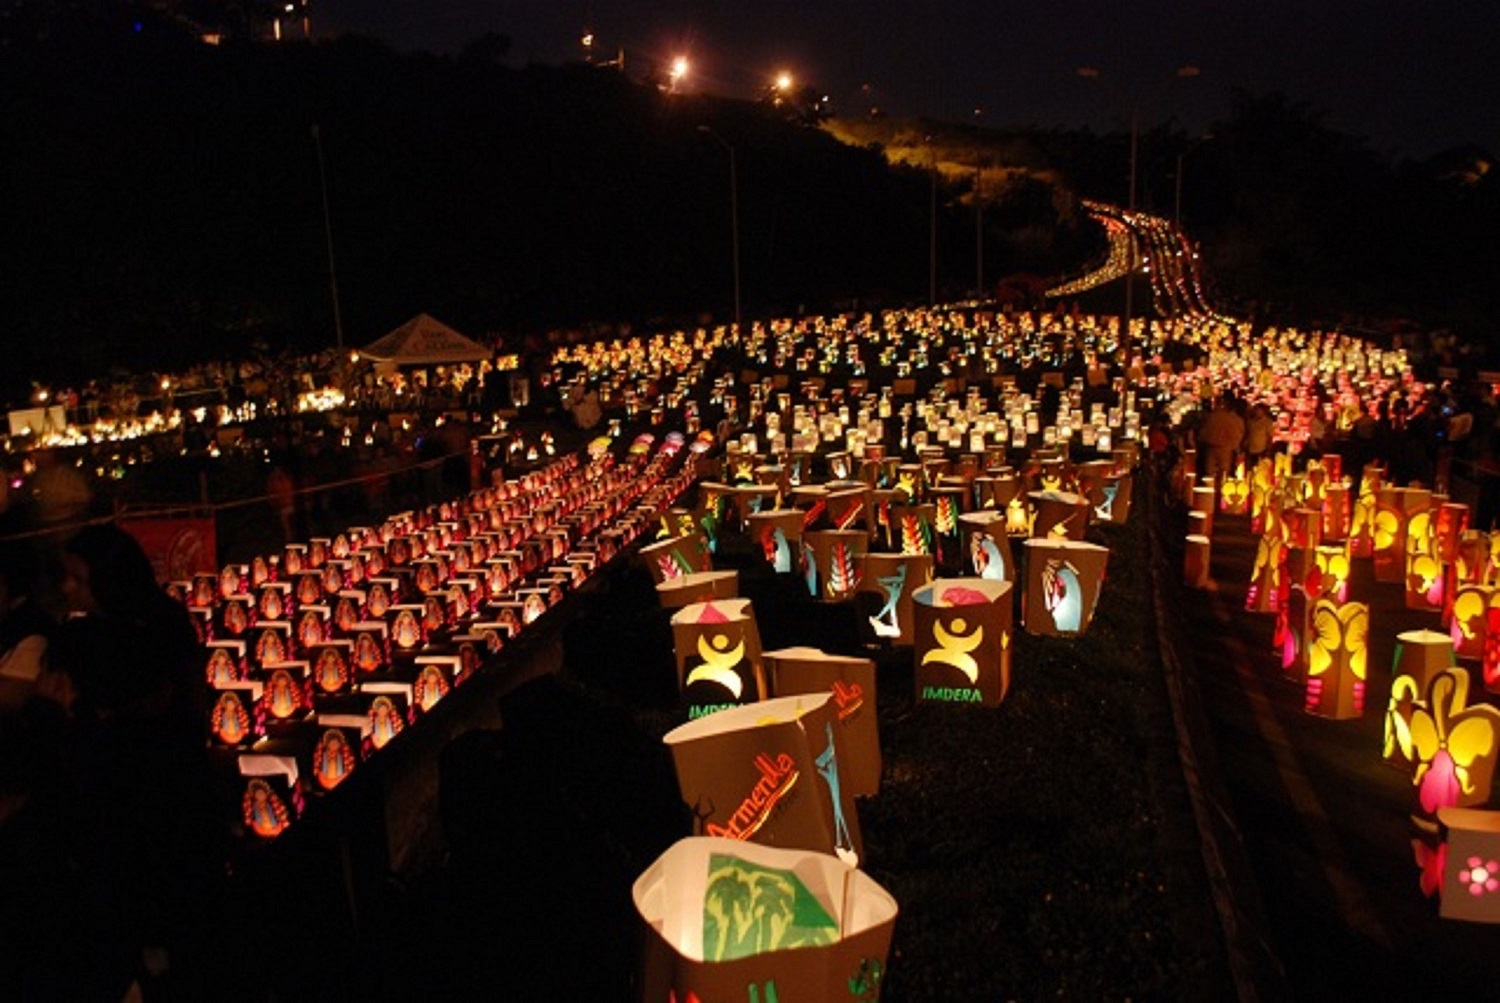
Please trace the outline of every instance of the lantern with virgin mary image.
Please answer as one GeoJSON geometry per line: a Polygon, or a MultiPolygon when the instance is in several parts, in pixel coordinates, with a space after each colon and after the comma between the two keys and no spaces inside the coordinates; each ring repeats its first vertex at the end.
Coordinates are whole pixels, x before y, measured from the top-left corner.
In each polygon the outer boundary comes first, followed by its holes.
{"type": "Polygon", "coordinates": [[[1007,694],[1010,680],[1012,625],[1011,621],[1012,583],[974,578],[938,579],[914,593],[915,637],[914,659],[916,696],[919,701],[976,703],[991,707],[998,706],[1007,694]]]}
{"type": "Polygon", "coordinates": [[[779,697],[752,705],[728,708],[677,727],[662,737],[672,756],[682,799],[696,819],[695,829],[699,834],[830,853],[853,865],[863,857],[854,797],[842,780],[845,756],[829,693],[779,697]]]}
{"type": "Polygon", "coordinates": [[[824,852],[771,847],[721,838],[687,837],[670,847],[635,882],[631,892],[645,932],[640,999],[658,1001],[746,1000],[761,1003],[801,1001],[875,1001],[880,997],[897,909],[895,898],[862,871],[824,852]]]}
{"type": "Polygon", "coordinates": [[[1072,636],[1085,632],[1091,621],[1104,578],[1109,552],[1105,547],[1082,541],[1033,538],[1025,541],[1026,569],[1026,591],[1023,598],[1023,626],[1030,634],[1072,636]]]}
{"type": "Polygon", "coordinates": [[[671,619],[679,687],[690,719],[705,716],[729,707],[756,702],[765,698],[766,690],[761,658],[760,637],[750,599],[735,598],[690,604],[677,611],[671,619]]]}
{"type": "Polygon", "coordinates": [[[1367,670],[1368,606],[1358,602],[1338,603],[1328,599],[1320,599],[1313,605],[1307,649],[1304,711],[1313,715],[1338,719],[1360,717],[1364,710],[1367,670]]]}

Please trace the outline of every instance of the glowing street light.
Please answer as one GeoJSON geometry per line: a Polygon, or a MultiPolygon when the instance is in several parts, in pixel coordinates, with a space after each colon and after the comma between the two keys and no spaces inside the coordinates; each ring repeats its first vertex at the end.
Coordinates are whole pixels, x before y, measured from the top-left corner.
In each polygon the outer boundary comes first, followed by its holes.
{"type": "Polygon", "coordinates": [[[678,56],[673,60],[669,74],[669,90],[675,92],[682,81],[686,76],[689,70],[689,60],[684,56],[678,56]]]}

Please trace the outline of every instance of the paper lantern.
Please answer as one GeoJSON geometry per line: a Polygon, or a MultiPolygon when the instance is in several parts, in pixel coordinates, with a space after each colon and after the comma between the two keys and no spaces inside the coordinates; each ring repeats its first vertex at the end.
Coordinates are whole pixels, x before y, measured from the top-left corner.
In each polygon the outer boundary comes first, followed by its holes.
{"type": "Polygon", "coordinates": [[[766,651],[763,656],[769,695],[773,698],[805,694],[830,694],[830,706],[842,734],[838,752],[843,759],[841,780],[851,795],[858,797],[878,794],[881,775],[881,752],[879,744],[875,665],[871,659],[830,655],[809,646],[766,651]]]}
{"type": "Polygon", "coordinates": [[[640,998],[665,1003],[703,1003],[720,1000],[749,1000],[753,1003],[790,1003],[795,1000],[876,1000],[880,996],[897,908],[894,898],[865,873],[827,855],[692,836],[675,843],[637,879],[631,891],[646,931],[640,998]]]}
{"type": "Polygon", "coordinates": [[[862,530],[806,530],[802,538],[804,573],[810,594],[816,598],[832,601],[851,600],[860,587],[859,557],[867,551],[870,537],[862,530]]]}
{"type": "Polygon", "coordinates": [[[1483,659],[1486,649],[1487,627],[1489,610],[1496,598],[1496,590],[1491,586],[1466,583],[1457,587],[1450,610],[1449,635],[1454,653],[1460,659],[1483,659]]]}
{"type": "Polygon", "coordinates": [[[839,530],[860,530],[871,536],[875,529],[875,514],[873,504],[873,489],[863,485],[834,487],[830,485],[825,498],[827,520],[830,527],[839,530]]]}
{"type": "Polygon", "coordinates": [[[318,736],[311,754],[311,777],[318,790],[332,790],[347,779],[361,759],[369,726],[367,717],[357,714],[320,714],[317,720],[318,736]]]}
{"type": "Polygon", "coordinates": [[[913,606],[915,621],[915,682],[918,701],[977,703],[993,707],[1002,703],[1010,684],[1011,608],[1012,583],[975,578],[937,579],[915,592],[913,606]]]}
{"type": "Polygon", "coordinates": [[[1082,540],[1087,528],[1090,506],[1087,498],[1068,492],[1050,491],[1030,492],[1028,496],[1035,514],[1032,524],[1031,535],[1038,538],[1082,540]]]}
{"type": "Polygon", "coordinates": [[[1190,499],[1190,510],[1203,513],[1204,519],[1203,535],[1212,535],[1215,503],[1215,490],[1212,484],[1192,487],[1190,499]]]}
{"type": "Polygon", "coordinates": [[[764,699],[766,691],[761,656],[760,637],[750,599],[735,598],[690,604],[677,611],[671,618],[679,686],[690,718],[705,716],[728,707],[751,703],[764,699]]]}
{"type": "Polygon", "coordinates": [[[739,593],[739,572],[731,569],[721,571],[695,572],[657,583],[656,588],[659,603],[666,609],[676,609],[690,604],[737,597],[739,593]]]}
{"type": "Polygon", "coordinates": [[[1446,570],[1441,560],[1433,553],[1424,552],[1406,555],[1406,576],[1404,588],[1405,605],[1407,609],[1443,610],[1444,606],[1444,589],[1446,578],[1446,570]]]}
{"type": "Polygon", "coordinates": [[[655,583],[669,581],[690,573],[708,571],[712,569],[711,559],[708,552],[707,538],[701,533],[692,534],[659,541],[641,548],[640,553],[655,583]]]}
{"type": "Polygon", "coordinates": [[[1219,505],[1221,512],[1228,515],[1245,515],[1249,504],[1250,486],[1246,476],[1243,461],[1230,474],[1226,475],[1220,486],[1219,505]]]}
{"type": "Polygon", "coordinates": [[[960,517],[960,525],[966,541],[963,550],[967,557],[965,573],[987,580],[1015,582],[1018,578],[1008,536],[1000,513],[992,509],[965,514],[960,517]]]}
{"type": "Polygon", "coordinates": [[[934,507],[929,504],[919,504],[893,505],[889,509],[897,546],[903,554],[918,554],[935,555],[934,507]]]}
{"type": "Polygon", "coordinates": [[[1349,580],[1351,569],[1350,559],[1344,547],[1330,544],[1320,544],[1313,553],[1317,575],[1308,577],[1310,592],[1319,597],[1329,598],[1341,603],[1348,600],[1349,580]]]}
{"type": "Polygon", "coordinates": [[[237,766],[242,779],[241,798],[241,821],[248,834],[264,839],[274,838],[282,834],[300,814],[304,803],[298,779],[300,773],[294,757],[255,754],[239,756],[237,766]]]}
{"type": "Polygon", "coordinates": [[[1444,807],[1475,807],[1488,803],[1500,737],[1500,711],[1486,704],[1468,705],[1469,677],[1463,669],[1453,668],[1437,672],[1423,695],[1423,703],[1412,712],[1409,731],[1410,747],[1406,756],[1414,765],[1412,778],[1418,810],[1414,817],[1432,819],[1444,807]]]}
{"type": "Polygon", "coordinates": [[[1500,811],[1446,806],[1438,811],[1445,847],[1442,862],[1442,882],[1439,913],[1442,918],[1487,923],[1500,922],[1500,811]]]}
{"type": "Polygon", "coordinates": [[[1470,514],[1468,505],[1452,502],[1443,502],[1438,508],[1433,521],[1433,535],[1435,539],[1435,553],[1442,561],[1450,563],[1457,559],[1461,539],[1467,533],[1470,514]]]}
{"type": "Polygon", "coordinates": [[[1491,692],[1500,692],[1500,595],[1492,593],[1485,614],[1484,640],[1481,657],[1481,673],[1487,690],[1491,692]]]}
{"type": "Polygon", "coordinates": [[[1246,611],[1262,613],[1275,613],[1280,605],[1286,580],[1284,573],[1286,558],[1285,542],[1278,530],[1262,534],[1259,540],[1246,595],[1246,611]]]}
{"type": "Polygon", "coordinates": [[[1369,610],[1365,604],[1354,602],[1341,604],[1321,598],[1313,605],[1307,649],[1307,674],[1304,709],[1309,714],[1338,719],[1361,717],[1364,708],[1367,667],[1367,643],[1369,610]]]}
{"type": "Polygon", "coordinates": [[[1448,636],[1438,632],[1423,629],[1398,633],[1392,667],[1392,686],[1385,719],[1382,758],[1392,765],[1412,767],[1411,720],[1415,709],[1425,706],[1425,696],[1437,674],[1454,666],[1454,646],[1448,636]]]}
{"type": "Polygon", "coordinates": [[[1191,534],[1186,537],[1184,556],[1184,583],[1187,587],[1195,589],[1207,589],[1211,582],[1211,542],[1209,537],[1198,534],[1191,534]]]}
{"type": "Polygon", "coordinates": [[[831,853],[850,864],[858,864],[862,849],[853,795],[841,782],[842,759],[830,694],[788,696],[725,710],[681,725],[662,738],[671,751],[682,799],[695,816],[697,834],[831,853]]]}
{"type": "Polygon", "coordinates": [[[859,590],[857,601],[861,616],[861,632],[870,641],[909,645],[913,643],[912,595],[916,590],[933,580],[934,560],[931,555],[913,555],[868,553],[859,557],[859,590]]]}
{"type": "Polygon", "coordinates": [[[1102,499],[1094,508],[1094,518],[1100,521],[1120,525],[1128,521],[1130,511],[1133,480],[1130,474],[1120,474],[1107,477],[1101,489],[1102,499]]]}
{"type": "Polygon", "coordinates": [[[1347,544],[1351,558],[1371,558],[1373,554],[1374,526],[1376,519],[1376,499],[1373,493],[1358,495],[1353,504],[1347,540],[1347,544]]]}
{"type": "Polygon", "coordinates": [[[803,512],[796,509],[776,509],[752,514],[747,521],[747,532],[774,571],[784,574],[800,574],[802,570],[802,555],[801,538],[803,527],[803,512]]]}
{"type": "Polygon", "coordinates": [[[1031,634],[1072,636],[1084,632],[1091,621],[1103,580],[1109,553],[1106,547],[1080,541],[1036,539],[1025,540],[1027,586],[1023,606],[1023,626],[1031,634]]]}
{"type": "Polygon", "coordinates": [[[1348,484],[1341,481],[1328,484],[1325,491],[1321,514],[1321,539],[1330,542],[1343,542],[1349,534],[1350,518],[1350,497],[1348,484]]]}

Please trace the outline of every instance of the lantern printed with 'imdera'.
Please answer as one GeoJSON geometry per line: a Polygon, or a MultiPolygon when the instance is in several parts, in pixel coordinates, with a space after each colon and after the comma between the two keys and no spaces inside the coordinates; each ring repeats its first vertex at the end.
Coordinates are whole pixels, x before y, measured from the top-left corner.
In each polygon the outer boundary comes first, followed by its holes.
{"type": "Polygon", "coordinates": [[[671,617],[679,687],[686,701],[688,717],[696,718],[730,707],[764,699],[766,692],[762,666],[760,637],[750,600],[737,598],[690,604],[671,617]]]}
{"type": "Polygon", "coordinates": [[[1023,603],[1023,626],[1032,635],[1075,635],[1084,632],[1091,621],[1104,578],[1109,552],[1107,548],[1086,542],[1035,538],[1026,541],[1026,590],[1023,603]]]}
{"type": "Polygon", "coordinates": [[[712,570],[706,537],[699,532],[661,541],[642,547],[640,553],[656,583],[674,579],[686,574],[712,570]]]}
{"type": "Polygon", "coordinates": [[[1362,716],[1364,707],[1367,671],[1367,642],[1369,611],[1365,604],[1352,602],[1340,604],[1327,599],[1319,599],[1313,606],[1306,656],[1307,672],[1304,709],[1309,714],[1338,719],[1362,716]]]}
{"type": "Polygon", "coordinates": [[[881,753],[879,744],[875,665],[870,659],[831,655],[811,647],[796,647],[765,652],[763,657],[769,692],[772,698],[806,694],[832,694],[830,708],[836,719],[840,733],[839,753],[842,758],[841,782],[854,797],[878,794],[881,772],[881,753]]]}
{"type": "Polygon", "coordinates": [[[749,706],[731,708],[672,729],[662,740],[670,748],[682,798],[697,820],[697,834],[820,851],[857,865],[863,853],[853,795],[841,780],[844,760],[831,694],[779,697],[749,706]]]}
{"type": "Polygon", "coordinates": [[[915,592],[913,607],[915,622],[915,682],[917,699],[925,701],[977,703],[993,707],[1002,703],[1010,683],[1011,609],[1012,583],[973,578],[938,579],[915,592]]]}
{"type": "Polygon", "coordinates": [[[706,837],[689,837],[674,844],[636,880],[631,893],[646,931],[640,998],[655,1003],[732,1000],[765,1003],[804,1001],[873,1001],[879,999],[898,905],[870,876],[827,855],[803,850],[787,850],[706,837]]]}
{"type": "Polygon", "coordinates": [[[915,555],[868,553],[859,558],[859,590],[856,601],[860,614],[860,632],[869,641],[905,645],[913,644],[912,594],[919,588],[933,580],[935,559],[930,555],[915,555]]]}
{"type": "Polygon", "coordinates": [[[810,530],[803,533],[803,556],[806,578],[810,593],[816,598],[832,601],[851,600],[859,588],[859,558],[868,550],[869,538],[866,532],[851,530],[810,530]]]}

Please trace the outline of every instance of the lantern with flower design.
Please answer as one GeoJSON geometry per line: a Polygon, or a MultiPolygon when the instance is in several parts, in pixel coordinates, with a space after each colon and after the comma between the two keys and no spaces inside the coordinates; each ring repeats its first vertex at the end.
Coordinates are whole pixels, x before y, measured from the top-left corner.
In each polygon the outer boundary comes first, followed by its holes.
{"type": "Polygon", "coordinates": [[[1361,716],[1364,708],[1366,681],[1367,644],[1369,610],[1365,604],[1355,602],[1339,604],[1327,599],[1320,599],[1313,606],[1307,650],[1307,673],[1304,710],[1313,715],[1341,719],[1361,716]]]}

